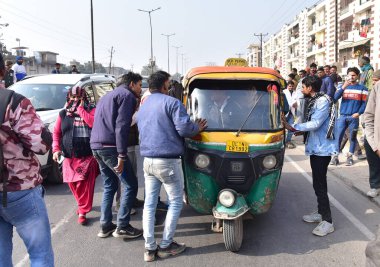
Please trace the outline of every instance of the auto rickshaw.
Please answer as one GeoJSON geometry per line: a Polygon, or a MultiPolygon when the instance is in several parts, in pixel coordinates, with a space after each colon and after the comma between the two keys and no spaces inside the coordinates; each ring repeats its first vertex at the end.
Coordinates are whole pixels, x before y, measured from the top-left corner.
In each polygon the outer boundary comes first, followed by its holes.
{"type": "Polygon", "coordinates": [[[184,93],[184,103],[192,120],[196,120],[200,118],[207,119],[208,123],[207,129],[195,137],[186,139],[185,144],[186,150],[183,162],[185,181],[185,199],[197,212],[213,215],[212,231],[222,232],[226,249],[230,251],[239,251],[243,238],[243,215],[248,212],[254,215],[265,213],[271,208],[277,192],[284,158],[284,130],[280,119],[282,107],[282,100],[281,93],[286,81],[275,70],[258,67],[213,66],[192,68],[183,79],[184,93]]]}

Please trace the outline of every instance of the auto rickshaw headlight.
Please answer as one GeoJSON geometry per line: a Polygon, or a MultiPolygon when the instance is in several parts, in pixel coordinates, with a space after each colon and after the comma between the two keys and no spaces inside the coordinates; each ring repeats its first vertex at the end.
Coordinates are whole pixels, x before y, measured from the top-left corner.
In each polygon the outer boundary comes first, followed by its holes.
{"type": "Polygon", "coordinates": [[[231,190],[225,189],[227,190],[222,190],[219,194],[218,199],[220,203],[224,206],[228,208],[234,205],[235,203],[236,197],[236,193],[235,193],[231,190]]]}
{"type": "Polygon", "coordinates": [[[198,154],[195,158],[195,165],[198,167],[203,169],[208,167],[210,163],[210,159],[209,156],[208,156],[204,154],[198,154]]]}
{"type": "Polygon", "coordinates": [[[268,169],[273,169],[276,165],[277,164],[277,160],[275,156],[273,155],[267,155],[269,156],[265,156],[263,160],[263,164],[264,168],[270,170],[268,169]]]}

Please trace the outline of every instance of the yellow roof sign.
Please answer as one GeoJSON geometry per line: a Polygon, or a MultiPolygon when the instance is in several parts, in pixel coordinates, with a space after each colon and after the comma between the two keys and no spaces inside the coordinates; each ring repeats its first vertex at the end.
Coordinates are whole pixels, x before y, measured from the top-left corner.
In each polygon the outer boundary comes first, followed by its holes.
{"type": "Polygon", "coordinates": [[[228,58],[225,62],[225,66],[238,66],[247,67],[248,65],[247,61],[245,59],[241,58],[228,58]]]}

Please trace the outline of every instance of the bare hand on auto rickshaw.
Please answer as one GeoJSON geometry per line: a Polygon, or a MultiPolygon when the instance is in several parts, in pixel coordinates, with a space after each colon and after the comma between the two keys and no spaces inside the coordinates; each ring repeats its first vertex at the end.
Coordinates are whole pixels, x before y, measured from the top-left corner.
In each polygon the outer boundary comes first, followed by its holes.
{"type": "Polygon", "coordinates": [[[207,128],[207,120],[205,119],[200,119],[202,118],[198,119],[195,121],[198,125],[199,129],[199,132],[203,132],[202,131],[207,128]]]}
{"type": "Polygon", "coordinates": [[[284,114],[281,114],[281,120],[284,126],[284,128],[294,133],[295,136],[298,136],[303,134],[303,132],[302,131],[298,131],[288,123],[284,114]]]}

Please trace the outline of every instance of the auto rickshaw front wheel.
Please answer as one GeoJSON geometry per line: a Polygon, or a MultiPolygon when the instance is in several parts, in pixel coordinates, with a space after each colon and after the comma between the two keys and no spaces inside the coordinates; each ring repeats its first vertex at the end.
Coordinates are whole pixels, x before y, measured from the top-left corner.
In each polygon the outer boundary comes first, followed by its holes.
{"type": "Polygon", "coordinates": [[[243,237],[243,219],[241,215],[239,218],[232,220],[224,220],[223,223],[223,236],[226,249],[230,251],[235,252],[239,251],[240,248],[242,243],[243,237]]]}

